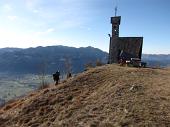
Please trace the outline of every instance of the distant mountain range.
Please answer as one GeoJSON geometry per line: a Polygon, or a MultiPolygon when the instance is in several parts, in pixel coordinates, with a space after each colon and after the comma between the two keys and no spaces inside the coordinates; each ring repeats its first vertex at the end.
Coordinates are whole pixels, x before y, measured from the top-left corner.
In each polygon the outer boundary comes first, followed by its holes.
{"type": "Polygon", "coordinates": [[[58,70],[62,73],[66,72],[66,68],[69,64],[73,73],[75,73],[80,72],[84,70],[84,65],[88,63],[93,63],[93,64],[98,60],[103,61],[101,62],[106,63],[108,54],[99,49],[91,47],[82,48],[78,48],[62,46],[50,46],[46,47],[40,47],[23,49],[17,48],[6,48],[0,49],[0,72],[3,73],[31,73],[35,74],[40,73],[45,70],[45,73],[53,73],[58,70]]]}
{"type": "Polygon", "coordinates": [[[165,67],[170,66],[170,54],[143,54],[142,56],[142,60],[147,62],[147,65],[153,67],[165,67]]]}
{"type": "MultiPolygon", "coordinates": [[[[96,48],[90,47],[84,47],[78,48],[63,46],[49,46],[47,47],[40,47],[23,49],[17,48],[4,48],[0,49],[0,73],[19,73],[23,74],[28,73],[37,74],[42,72],[43,71],[46,73],[50,74],[55,72],[56,70],[60,70],[61,73],[65,73],[68,65],[70,66],[73,73],[77,73],[83,71],[85,66],[85,64],[90,63],[95,64],[98,59],[104,63],[107,63],[108,53],[96,48]]],[[[142,56],[142,60],[146,62],[148,66],[158,66],[163,67],[170,66],[170,54],[168,55],[161,55],[147,54],[143,54],[142,56]]]]}

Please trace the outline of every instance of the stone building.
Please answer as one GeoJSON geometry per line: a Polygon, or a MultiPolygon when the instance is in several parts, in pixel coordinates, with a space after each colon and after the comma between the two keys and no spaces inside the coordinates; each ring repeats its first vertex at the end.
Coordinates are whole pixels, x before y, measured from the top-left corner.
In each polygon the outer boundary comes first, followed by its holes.
{"type": "Polygon", "coordinates": [[[109,34],[110,38],[110,43],[109,54],[109,58],[108,63],[118,63],[120,54],[123,50],[124,53],[126,53],[126,59],[129,60],[131,59],[129,58],[137,58],[141,59],[142,51],[143,41],[143,37],[119,37],[119,26],[121,22],[121,16],[116,16],[115,14],[115,17],[111,17],[112,31],[112,35],[109,34]]]}

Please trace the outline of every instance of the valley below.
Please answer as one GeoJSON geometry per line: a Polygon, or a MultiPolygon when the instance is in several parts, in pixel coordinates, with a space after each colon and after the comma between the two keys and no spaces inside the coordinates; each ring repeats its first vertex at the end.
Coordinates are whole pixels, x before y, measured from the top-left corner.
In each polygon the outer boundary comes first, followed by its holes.
{"type": "MultiPolygon", "coordinates": [[[[0,76],[0,105],[12,99],[17,98],[23,96],[29,92],[37,89],[41,84],[42,80],[41,75],[30,74],[26,74],[20,75],[22,74],[17,75],[7,74],[1,73],[0,76]]],[[[44,78],[45,82],[48,84],[53,82],[53,80],[52,75],[46,75],[44,78]]]]}

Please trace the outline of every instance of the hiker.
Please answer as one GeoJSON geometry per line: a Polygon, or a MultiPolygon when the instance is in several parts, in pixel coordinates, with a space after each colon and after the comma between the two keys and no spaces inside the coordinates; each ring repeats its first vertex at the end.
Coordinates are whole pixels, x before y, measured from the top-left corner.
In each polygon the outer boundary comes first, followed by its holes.
{"type": "Polygon", "coordinates": [[[67,75],[67,79],[72,77],[72,75],[70,71],[67,75]]]}
{"type": "Polygon", "coordinates": [[[60,72],[58,71],[54,74],[53,75],[53,79],[56,83],[55,84],[56,86],[59,82],[60,78],[60,72]]]}

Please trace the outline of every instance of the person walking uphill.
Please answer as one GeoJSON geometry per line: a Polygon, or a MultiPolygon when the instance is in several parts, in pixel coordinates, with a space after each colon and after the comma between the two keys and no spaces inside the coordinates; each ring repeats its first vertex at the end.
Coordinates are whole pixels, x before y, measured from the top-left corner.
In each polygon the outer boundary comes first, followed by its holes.
{"type": "Polygon", "coordinates": [[[59,82],[60,78],[60,72],[58,71],[54,74],[53,75],[53,79],[56,83],[55,84],[56,86],[59,82]]]}

